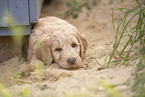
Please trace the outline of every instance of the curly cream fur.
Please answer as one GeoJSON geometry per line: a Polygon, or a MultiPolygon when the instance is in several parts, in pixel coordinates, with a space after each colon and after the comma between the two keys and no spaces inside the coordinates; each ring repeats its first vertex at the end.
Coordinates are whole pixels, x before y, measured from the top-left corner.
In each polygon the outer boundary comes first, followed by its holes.
{"type": "Polygon", "coordinates": [[[82,37],[76,27],[61,19],[54,17],[47,17],[45,18],[41,18],[36,26],[33,30],[31,35],[30,36],[29,41],[28,60],[31,62],[38,60],[43,62],[44,64],[49,65],[54,61],[56,63],[61,67],[64,68],[76,68],[81,67],[82,62],[81,61],[82,58],[87,49],[87,43],[86,39],[82,37]],[[76,60],[74,64],[72,65],[67,62],[68,59],[72,59],[70,58],[75,58],[76,60]],[[57,51],[56,49],[58,48],[62,50],[61,51],[57,51]],[[72,47],[72,44],[75,44],[75,47],[72,47]]]}

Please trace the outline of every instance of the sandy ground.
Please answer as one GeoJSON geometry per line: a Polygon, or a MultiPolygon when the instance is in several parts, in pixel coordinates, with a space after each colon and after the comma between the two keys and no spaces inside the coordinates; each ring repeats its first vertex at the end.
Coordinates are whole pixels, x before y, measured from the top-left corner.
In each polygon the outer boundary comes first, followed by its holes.
{"type": "MultiPolygon", "coordinates": [[[[18,57],[13,58],[0,64],[0,82],[7,87],[13,96],[11,97],[22,97],[24,90],[28,90],[30,97],[114,97],[110,96],[110,92],[104,86],[103,82],[112,84],[116,86],[115,89],[122,95],[117,97],[130,97],[134,94],[131,90],[129,85],[124,83],[130,81],[131,76],[134,66],[113,66],[107,69],[99,70],[97,68],[106,65],[105,58],[110,55],[114,41],[114,37],[115,33],[112,26],[112,9],[120,7],[132,7],[136,5],[135,0],[128,0],[121,4],[118,4],[116,0],[112,0],[113,4],[110,3],[111,0],[100,0],[95,7],[93,5],[91,11],[87,11],[85,7],[77,19],[70,18],[65,18],[65,20],[76,26],[79,30],[87,39],[89,44],[87,52],[83,61],[85,67],[77,70],[66,70],[60,69],[53,67],[47,67],[45,71],[37,77],[31,72],[26,72],[29,63],[18,57]]],[[[41,17],[50,16],[58,16],[58,14],[62,14],[66,9],[65,2],[68,0],[60,0],[64,2],[53,2],[48,6],[44,7],[41,13],[41,17]]],[[[117,11],[115,17],[116,21],[120,15],[121,11],[117,11]]],[[[0,95],[1,97],[1,92],[0,95]]]]}

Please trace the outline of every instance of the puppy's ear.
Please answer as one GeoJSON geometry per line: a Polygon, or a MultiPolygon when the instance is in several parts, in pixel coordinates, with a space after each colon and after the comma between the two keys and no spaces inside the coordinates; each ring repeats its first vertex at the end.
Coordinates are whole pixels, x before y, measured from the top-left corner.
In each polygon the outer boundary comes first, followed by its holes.
{"type": "Polygon", "coordinates": [[[37,49],[36,53],[36,57],[40,60],[41,60],[45,63],[43,64],[50,65],[51,64],[53,59],[52,54],[50,47],[49,40],[48,38],[44,38],[43,36],[43,39],[38,40],[37,49]]]}
{"type": "Polygon", "coordinates": [[[79,33],[77,33],[77,37],[79,41],[80,45],[80,54],[81,58],[83,58],[85,53],[87,49],[88,43],[85,37],[79,33]]]}

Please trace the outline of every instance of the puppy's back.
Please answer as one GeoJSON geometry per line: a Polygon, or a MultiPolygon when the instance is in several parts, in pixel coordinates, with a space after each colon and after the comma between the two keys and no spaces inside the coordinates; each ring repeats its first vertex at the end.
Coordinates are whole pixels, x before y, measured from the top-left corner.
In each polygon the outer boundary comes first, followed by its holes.
{"type": "Polygon", "coordinates": [[[66,27],[71,26],[73,26],[67,22],[66,21],[56,17],[50,16],[48,17],[47,17],[39,19],[38,23],[34,29],[35,31],[38,30],[39,30],[46,34],[50,34],[56,32],[54,31],[59,31],[66,28],[66,27]]]}

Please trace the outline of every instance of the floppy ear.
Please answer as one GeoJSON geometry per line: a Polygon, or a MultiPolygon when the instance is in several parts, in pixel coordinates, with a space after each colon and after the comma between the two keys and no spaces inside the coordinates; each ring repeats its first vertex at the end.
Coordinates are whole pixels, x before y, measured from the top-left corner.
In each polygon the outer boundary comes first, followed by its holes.
{"type": "Polygon", "coordinates": [[[80,54],[81,58],[83,58],[85,53],[87,49],[88,43],[85,38],[85,37],[78,33],[77,32],[77,37],[80,44],[80,54]]]}
{"type": "Polygon", "coordinates": [[[36,53],[36,57],[40,60],[42,60],[44,64],[49,65],[51,64],[53,59],[50,47],[49,41],[50,40],[44,37],[43,38],[43,39],[38,40],[37,49],[36,53]]]}

